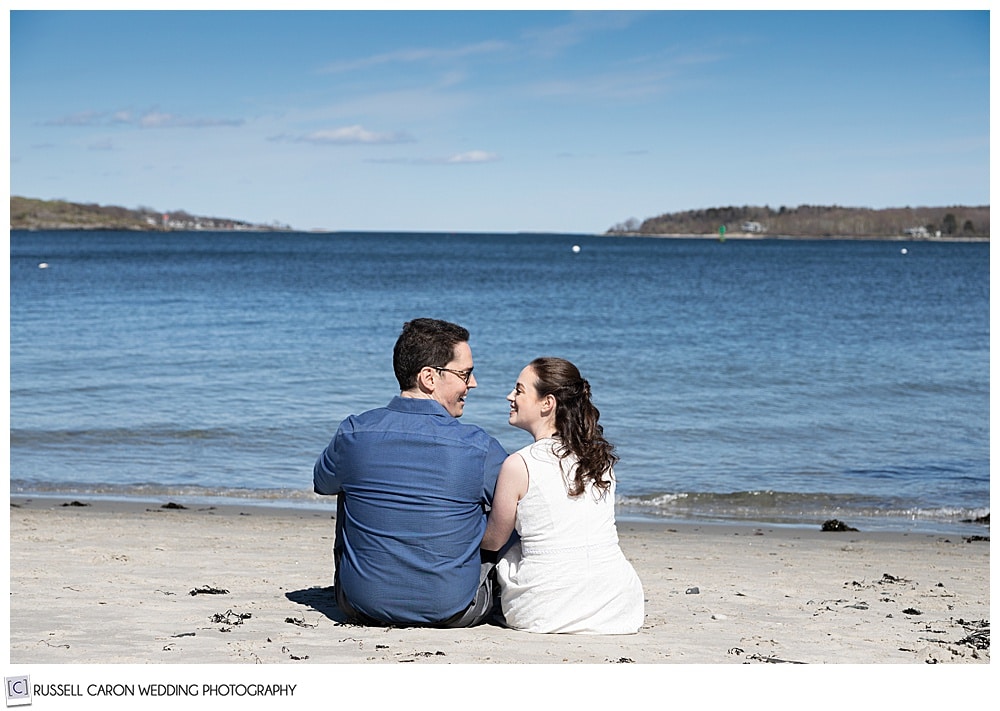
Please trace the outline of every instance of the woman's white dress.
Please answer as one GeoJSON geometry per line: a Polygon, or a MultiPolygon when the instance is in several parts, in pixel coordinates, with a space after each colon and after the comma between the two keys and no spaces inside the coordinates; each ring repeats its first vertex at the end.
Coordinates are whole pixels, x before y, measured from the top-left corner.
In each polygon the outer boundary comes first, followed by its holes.
{"type": "Polygon", "coordinates": [[[589,488],[579,497],[569,497],[567,485],[576,460],[571,457],[561,462],[554,450],[557,440],[547,438],[536,442],[516,452],[526,461],[529,474],[527,491],[517,506],[515,527],[520,536],[520,542],[512,546],[497,563],[497,578],[500,586],[502,611],[509,627],[539,633],[628,634],[637,632],[644,620],[644,598],[640,579],[620,549],[614,515],[614,483],[603,498],[597,498],[589,488]]]}

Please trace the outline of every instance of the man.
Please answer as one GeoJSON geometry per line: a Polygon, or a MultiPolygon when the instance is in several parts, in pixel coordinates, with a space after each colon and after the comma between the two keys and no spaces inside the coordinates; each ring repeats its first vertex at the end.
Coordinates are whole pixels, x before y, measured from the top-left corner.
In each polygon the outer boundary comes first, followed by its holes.
{"type": "Polygon", "coordinates": [[[479,548],[500,467],[507,455],[501,444],[479,427],[459,422],[469,390],[477,386],[467,329],[445,321],[422,318],[406,322],[393,350],[393,365],[401,393],[386,406],[347,418],[314,466],[314,489],[318,494],[338,496],[334,551],[336,596],[339,607],[352,621],[373,625],[385,624],[460,627],[477,625],[492,615],[493,587],[488,565],[481,562],[479,548]]]}

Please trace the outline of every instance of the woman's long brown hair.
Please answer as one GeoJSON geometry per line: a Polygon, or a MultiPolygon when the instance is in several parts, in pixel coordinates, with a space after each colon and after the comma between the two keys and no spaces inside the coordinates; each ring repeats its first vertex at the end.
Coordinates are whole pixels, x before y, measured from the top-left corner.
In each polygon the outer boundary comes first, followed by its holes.
{"type": "Polygon", "coordinates": [[[582,376],[574,364],[562,358],[542,357],[534,360],[529,364],[535,376],[535,388],[540,398],[551,394],[557,402],[555,422],[558,438],[562,444],[556,451],[561,459],[571,454],[578,460],[574,478],[569,482],[569,496],[576,497],[583,494],[589,482],[599,493],[599,497],[604,497],[611,485],[611,470],[619,459],[614,450],[614,446],[604,438],[603,429],[599,422],[599,411],[592,402],[590,384],[582,376]]]}

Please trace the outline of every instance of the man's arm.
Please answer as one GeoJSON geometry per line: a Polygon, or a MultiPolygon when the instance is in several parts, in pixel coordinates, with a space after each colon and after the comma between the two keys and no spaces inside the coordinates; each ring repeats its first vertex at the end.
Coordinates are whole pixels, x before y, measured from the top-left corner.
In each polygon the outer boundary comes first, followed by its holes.
{"type": "Polygon", "coordinates": [[[508,455],[506,451],[500,443],[495,439],[490,437],[484,464],[484,486],[483,493],[486,504],[490,508],[493,504],[494,494],[497,484],[499,473],[508,455]]]}
{"type": "Polygon", "coordinates": [[[314,466],[313,476],[314,480],[314,492],[321,495],[331,495],[339,493],[341,489],[341,484],[336,474],[334,465],[332,460],[336,438],[333,439],[317,460],[314,466]]]}

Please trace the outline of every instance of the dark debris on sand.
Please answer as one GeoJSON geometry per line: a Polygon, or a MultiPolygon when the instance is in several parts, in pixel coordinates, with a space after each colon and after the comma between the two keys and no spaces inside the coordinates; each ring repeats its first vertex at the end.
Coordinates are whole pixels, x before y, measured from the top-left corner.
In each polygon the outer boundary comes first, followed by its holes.
{"type": "Polygon", "coordinates": [[[303,618],[287,617],[285,619],[285,623],[296,625],[300,627],[307,628],[314,628],[318,626],[317,624],[313,624],[307,623],[303,618]]]}
{"type": "Polygon", "coordinates": [[[988,620],[970,621],[958,619],[957,623],[963,626],[970,634],[958,641],[957,644],[969,646],[979,650],[988,650],[990,646],[990,624],[988,620]]]}
{"type": "Polygon", "coordinates": [[[821,530],[825,532],[857,532],[859,529],[850,526],[836,519],[831,519],[822,523],[821,530]]]}
{"type": "Polygon", "coordinates": [[[252,618],[252,613],[237,613],[230,609],[223,613],[213,614],[209,619],[214,623],[223,625],[219,630],[226,632],[230,631],[232,626],[241,625],[246,620],[252,618]]]}
{"type": "Polygon", "coordinates": [[[758,661],[763,663],[782,664],[805,664],[806,662],[782,659],[772,656],[767,656],[755,653],[746,657],[746,661],[743,663],[749,663],[749,661],[758,661]]]}

